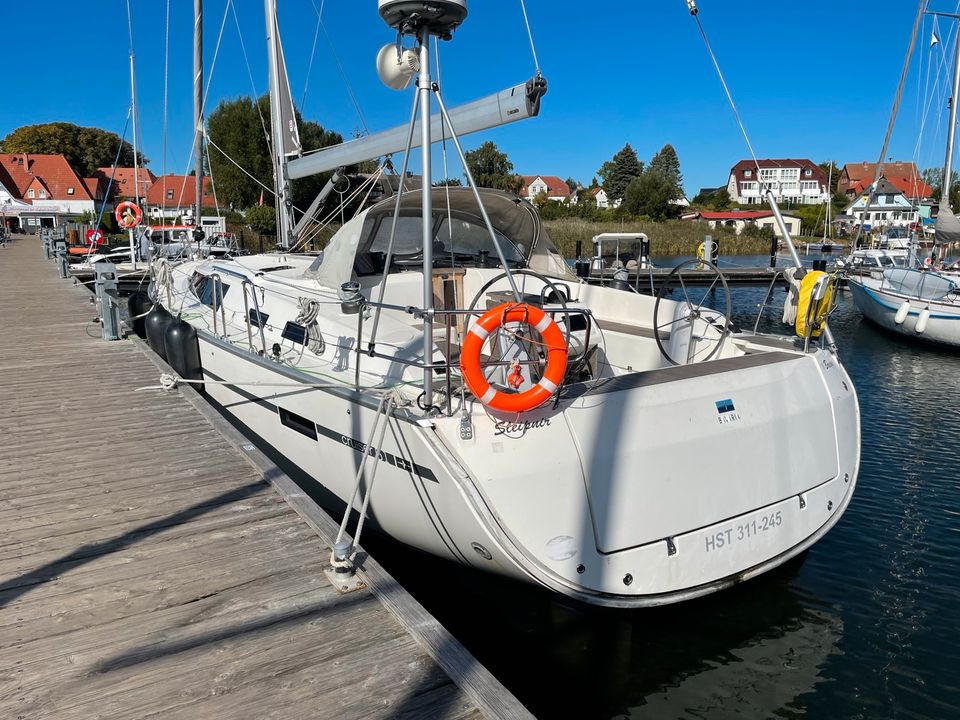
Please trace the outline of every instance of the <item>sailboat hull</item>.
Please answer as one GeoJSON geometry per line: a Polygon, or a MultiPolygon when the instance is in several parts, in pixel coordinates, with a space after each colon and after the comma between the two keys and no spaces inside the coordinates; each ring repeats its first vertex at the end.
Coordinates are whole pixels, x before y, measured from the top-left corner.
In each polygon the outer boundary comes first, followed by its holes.
{"type": "MultiPolygon", "coordinates": [[[[367,462],[362,489],[372,489],[369,518],[379,529],[403,543],[462,564],[520,579],[589,603],[620,607],[659,605],[702,595],[761,574],[806,550],[838,521],[853,493],[859,459],[859,416],[853,387],[832,354],[822,351],[806,355],[786,355],[778,361],[745,359],[718,362],[717,378],[684,377],[684,367],[638,374],[605,392],[583,387],[555,409],[526,413],[523,419],[494,417],[478,409],[472,416],[472,438],[461,438],[459,415],[418,422],[400,409],[391,416],[376,468],[367,462]],[[737,410],[719,413],[715,398],[718,379],[737,410]],[[774,398],[797,407],[792,415],[770,405],[774,398]],[[532,438],[543,451],[530,453],[532,438]],[[812,383],[823,392],[810,394],[812,383]]],[[[376,399],[347,389],[311,387],[309,376],[236,347],[203,330],[199,333],[206,391],[226,411],[333,497],[347,502],[377,416],[376,399]],[[290,387],[252,388],[253,383],[278,383],[290,387]]]]}
{"type": "Polygon", "coordinates": [[[867,320],[884,329],[910,340],[960,348],[960,303],[949,301],[924,300],[913,298],[884,289],[869,278],[849,278],[848,282],[853,302],[867,320]],[[909,303],[909,309],[902,322],[897,323],[897,314],[905,302],[909,303]]]}

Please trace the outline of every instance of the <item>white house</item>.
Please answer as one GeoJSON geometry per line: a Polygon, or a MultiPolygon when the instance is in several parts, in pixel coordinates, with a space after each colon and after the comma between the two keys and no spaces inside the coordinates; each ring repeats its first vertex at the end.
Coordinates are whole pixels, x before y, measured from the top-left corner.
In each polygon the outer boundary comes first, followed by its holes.
{"type": "Polygon", "coordinates": [[[98,178],[82,178],[73,169],[63,155],[7,153],[0,154],[0,184],[3,188],[0,198],[4,220],[11,229],[34,231],[39,227],[52,227],[74,219],[84,213],[94,214],[104,201],[103,186],[98,178]]]}
{"type": "Polygon", "coordinates": [[[772,190],[777,203],[792,204],[820,204],[829,200],[828,178],[821,168],[808,159],[765,159],[755,162],[751,159],[740,161],[732,167],[728,179],[727,190],[732,201],[742,205],[765,203],[767,190],[772,190]]]}
{"type": "Polygon", "coordinates": [[[622,199],[618,199],[611,202],[605,190],[601,187],[586,190],[587,195],[594,198],[598,209],[607,209],[611,207],[616,208],[621,205],[622,199]]]}
{"type": "MultiPolygon", "coordinates": [[[[772,211],[754,211],[732,210],[730,211],[704,211],[683,215],[681,219],[686,220],[701,220],[708,223],[711,228],[715,228],[719,226],[731,228],[739,235],[748,226],[772,229],[777,237],[783,237],[772,211]]],[[[787,213],[781,213],[785,224],[792,237],[800,235],[801,227],[801,220],[798,216],[787,213]]]]}
{"type": "Polygon", "coordinates": [[[873,192],[873,200],[869,204],[871,192],[864,192],[844,209],[843,214],[852,216],[854,224],[861,224],[874,229],[882,227],[906,227],[919,220],[919,213],[917,209],[904,194],[904,193],[885,178],[881,178],[873,192]]]}
{"type": "Polygon", "coordinates": [[[531,201],[541,193],[545,194],[548,200],[563,202],[567,201],[572,195],[569,187],[564,180],[556,176],[541,176],[522,176],[523,186],[519,195],[531,201]]]}

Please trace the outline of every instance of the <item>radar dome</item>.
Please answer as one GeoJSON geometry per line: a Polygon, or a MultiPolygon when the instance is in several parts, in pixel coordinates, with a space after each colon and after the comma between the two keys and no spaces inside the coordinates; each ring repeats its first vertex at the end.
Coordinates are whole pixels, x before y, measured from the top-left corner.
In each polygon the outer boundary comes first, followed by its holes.
{"type": "Polygon", "coordinates": [[[460,25],[467,15],[466,0],[378,0],[378,11],[383,20],[390,26],[403,32],[425,28],[435,34],[448,37],[456,27],[460,25]]]}

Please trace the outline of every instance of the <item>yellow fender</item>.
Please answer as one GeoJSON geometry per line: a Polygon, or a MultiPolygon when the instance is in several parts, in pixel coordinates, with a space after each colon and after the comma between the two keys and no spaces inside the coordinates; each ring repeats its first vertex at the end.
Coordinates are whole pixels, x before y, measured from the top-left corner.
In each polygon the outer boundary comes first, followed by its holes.
{"type": "Polygon", "coordinates": [[[800,285],[795,328],[796,334],[801,338],[806,337],[807,329],[806,323],[811,302],[817,304],[810,316],[812,327],[811,337],[818,337],[822,333],[824,320],[831,307],[833,284],[829,282],[821,300],[813,299],[813,290],[820,278],[829,274],[822,271],[808,271],[801,281],[800,285]]]}

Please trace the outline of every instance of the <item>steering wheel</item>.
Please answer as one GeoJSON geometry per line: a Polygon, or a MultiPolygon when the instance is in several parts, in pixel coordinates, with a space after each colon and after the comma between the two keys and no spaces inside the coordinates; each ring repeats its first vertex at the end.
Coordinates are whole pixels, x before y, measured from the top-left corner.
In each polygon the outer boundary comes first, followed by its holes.
{"type": "Polygon", "coordinates": [[[671,365],[676,365],[707,361],[719,352],[727,336],[731,322],[731,299],[729,287],[723,274],[717,266],[710,262],[699,260],[688,260],[677,265],[665,279],[658,290],[653,313],[654,337],[661,354],[671,365]],[[675,331],[681,331],[685,329],[680,323],[688,322],[691,334],[691,348],[694,341],[692,334],[699,319],[720,333],[717,338],[699,337],[697,345],[705,345],[704,349],[697,349],[684,358],[674,358],[663,342],[675,331]],[[700,303],[693,303],[682,273],[686,269],[706,271],[706,279],[712,279],[700,303]],[[661,307],[668,307],[662,301],[666,294],[678,280],[683,293],[683,298],[677,301],[686,305],[686,311],[680,315],[674,309],[670,317],[660,321],[661,307]],[[704,302],[718,284],[723,288],[724,310],[720,314],[723,320],[722,327],[719,323],[718,312],[711,308],[704,308],[704,302]],[[700,357],[705,350],[709,350],[705,356],[700,357]]]}
{"type": "MultiPolygon", "coordinates": [[[[541,281],[551,289],[547,295],[547,299],[555,299],[564,311],[567,311],[567,297],[565,292],[546,276],[535,271],[524,268],[517,268],[509,271],[510,276],[528,275],[541,281]]],[[[484,284],[476,293],[467,309],[473,311],[480,300],[489,288],[497,282],[507,277],[508,272],[500,272],[484,284]]],[[[571,338],[570,323],[568,319],[568,312],[563,312],[564,321],[561,325],[566,345],[570,347],[571,338]]],[[[523,289],[519,288],[522,296],[523,289]]]]}

